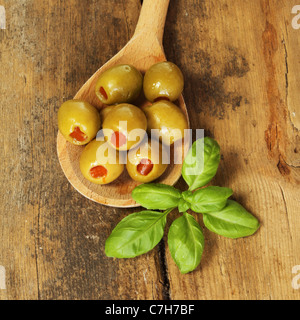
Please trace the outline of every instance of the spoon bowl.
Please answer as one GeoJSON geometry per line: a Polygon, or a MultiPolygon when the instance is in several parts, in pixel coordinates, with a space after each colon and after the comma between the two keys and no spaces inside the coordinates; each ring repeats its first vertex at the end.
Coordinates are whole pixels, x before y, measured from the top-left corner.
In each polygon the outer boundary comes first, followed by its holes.
{"type": "MultiPolygon", "coordinates": [[[[134,35],[124,48],[98,70],[81,88],[77,93],[74,98],[86,101],[101,110],[107,106],[100,102],[95,93],[95,85],[101,73],[114,66],[120,64],[131,64],[144,74],[152,65],[158,62],[166,61],[166,57],[164,52],[162,43],[164,27],[169,3],[169,0],[162,0],[153,2],[152,0],[144,0],[139,19],[134,35]]],[[[89,199],[102,204],[114,207],[138,207],[139,205],[132,199],[131,194],[132,190],[141,183],[133,181],[125,170],[121,176],[115,181],[107,185],[97,185],[90,182],[84,178],[80,170],[79,163],[80,156],[84,147],[76,146],[66,141],[60,132],[58,132],[57,141],[57,149],[59,161],[63,171],[68,180],[76,190],[89,199]]],[[[174,154],[180,154],[185,155],[187,144],[182,143],[181,145],[173,146],[170,151],[171,159],[167,169],[163,175],[154,182],[173,185],[178,181],[181,175],[182,164],[174,164],[174,154]]],[[[182,96],[174,103],[183,111],[189,123],[187,109],[183,97],[182,96]]],[[[148,102],[144,100],[137,105],[140,106],[148,102]]]]}

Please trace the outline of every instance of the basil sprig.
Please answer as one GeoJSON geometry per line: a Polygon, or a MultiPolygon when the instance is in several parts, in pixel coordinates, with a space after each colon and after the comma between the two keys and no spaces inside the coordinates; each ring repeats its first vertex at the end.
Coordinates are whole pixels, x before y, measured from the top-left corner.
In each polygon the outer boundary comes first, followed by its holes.
{"type": "Polygon", "coordinates": [[[171,186],[153,183],[140,185],[133,190],[132,195],[134,200],[148,210],[131,214],[122,220],[114,229],[105,244],[105,252],[107,256],[119,258],[132,258],[146,253],[151,250],[160,242],[163,237],[168,214],[176,208],[183,215],[172,222],[168,234],[168,244],[171,255],[182,274],[193,271],[200,263],[204,247],[204,236],[200,226],[193,215],[187,213],[188,210],[203,214],[203,222],[207,229],[222,236],[235,239],[252,235],[259,229],[259,221],[243,207],[235,201],[229,199],[233,193],[232,189],[214,186],[205,187],[213,178],[217,172],[220,160],[220,148],[217,142],[209,137],[195,141],[185,158],[182,169],[182,175],[190,189],[182,192],[171,186]],[[162,212],[151,210],[163,210],[162,212]]]}

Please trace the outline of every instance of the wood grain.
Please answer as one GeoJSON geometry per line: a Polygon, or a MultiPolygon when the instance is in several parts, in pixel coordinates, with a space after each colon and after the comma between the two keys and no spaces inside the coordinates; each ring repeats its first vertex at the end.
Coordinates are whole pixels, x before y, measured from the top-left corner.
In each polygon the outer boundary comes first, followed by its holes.
{"type": "MultiPolygon", "coordinates": [[[[185,76],[186,84],[184,94],[193,129],[202,128],[219,142],[222,150],[222,162],[213,184],[233,188],[234,198],[240,202],[261,221],[262,226],[254,236],[236,241],[217,236],[204,228],[206,243],[201,265],[191,274],[181,275],[170,256],[166,238],[149,254],[130,260],[108,259],[104,253],[104,242],[118,221],[135,210],[108,208],[88,200],[73,189],[62,172],[56,155],[57,111],[62,102],[70,98],[95,71],[125,45],[133,34],[140,11],[140,0],[57,1],[8,0],[0,2],[6,8],[7,30],[0,30],[0,71],[1,117],[0,136],[2,148],[1,158],[0,265],[6,268],[6,290],[0,290],[0,299],[259,299],[300,299],[300,291],[292,288],[292,267],[300,264],[299,201],[300,162],[299,151],[300,108],[299,91],[300,76],[299,49],[300,33],[291,26],[293,2],[286,0],[275,1],[261,0],[244,1],[224,0],[183,0],[171,1],[164,36],[164,47],[167,58],[180,66],[185,76]]],[[[177,186],[184,190],[185,184],[181,178],[177,186]]],[[[170,217],[168,225],[176,217],[176,213],[170,217]]],[[[195,215],[202,225],[201,217],[195,215]]]]}

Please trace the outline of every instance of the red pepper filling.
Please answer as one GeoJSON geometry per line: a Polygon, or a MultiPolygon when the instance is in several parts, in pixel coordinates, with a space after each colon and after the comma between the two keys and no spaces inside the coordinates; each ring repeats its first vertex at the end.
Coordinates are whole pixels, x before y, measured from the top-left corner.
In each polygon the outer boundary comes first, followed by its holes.
{"type": "Polygon", "coordinates": [[[167,97],[159,97],[155,99],[154,102],[162,101],[163,100],[169,101],[171,100],[167,97]]]}
{"type": "Polygon", "coordinates": [[[141,175],[146,176],[152,171],[154,165],[153,164],[151,161],[152,160],[146,159],[142,159],[140,163],[139,165],[138,163],[137,170],[141,175]]]}
{"type": "Polygon", "coordinates": [[[90,169],[90,174],[93,178],[98,179],[96,178],[101,178],[107,176],[107,169],[102,166],[97,166],[90,169]]]}
{"type": "Polygon", "coordinates": [[[118,148],[122,146],[126,143],[127,139],[125,135],[122,133],[118,131],[116,131],[112,134],[111,139],[111,143],[118,148]]]}
{"type": "Polygon", "coordinates": [[[74,131],[70,134],[70,137],[78,141],[78,142],[82,142],[86,140],[87,136],[81,131],[79,127],[75,127],[74,131]]]}
{"type": "Polygon", "coordinates": [[[102,87],[100,87],[100,91],[99,89],[101,95],[103,96],[106,101],[108,98],[108,96],[104,88],[102,87]]]}

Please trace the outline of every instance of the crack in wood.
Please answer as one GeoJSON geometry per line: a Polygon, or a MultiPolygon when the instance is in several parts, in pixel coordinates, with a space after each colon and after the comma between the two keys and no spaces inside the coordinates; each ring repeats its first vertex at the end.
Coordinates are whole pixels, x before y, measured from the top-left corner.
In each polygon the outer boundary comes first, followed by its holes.
{"type": "Polygon", "coordinates": [[[291,172],[290,171],[289,167],[286,162],[283,158],[281,154],[279,156],[279,161],[277,165],[277,167],[282,176],[290,175],[291,172]]]}
{"type": "Polygon", "coordinates": [[[163,240],[159,243],[158,247],[159,259],[160,269],[162,281],[161,283],[163,287],[162,293],[163,295],[163,300],[171,300],[170,289],[170,284],[166,259],[166,250],[164,241],[163,240]]]}
{"type": "Polygon", "coordinates": [[[282,41],[285,53],[285,62],[286,70],[285,74],[286,86],[286,103],[288,106],[288,99],[289,83],[288,74],[289,70],[288,63],[288,54],[286,45],[284,37],[283,36],[283,40],[282,41]]]}
{"type": "MultiPolygon", "coordinates": [[[[289,85],[289,79],[288,72],[289,74],[288,57],[288,52],[285,39],[283,34],[283,38],[282,43],[284,48],[285,54],[285,68],[286,70],[285,75],[286,99],[286,104],[288,107],[288,103],[289,85]]],[[[294,129],[298,131],[300,130],[294,125],[294,124],[290,116],[290,123],[293,128],[294,129]]]]}
{"type": "Polygon", "coordinates": [[[41,299],[40,290],[39,272],[38,255],[39,257],[39,245],[40,227],[40,205],[38,205],[37,225],[37,229],[35,237],[35,260],[36,268],[37,286],[37,295],[39,301],[41,299]]]}
{"type": "Polygon", "coordinates": [[[279,185],[280,189],[284,204],[286,216],[287,222],[289,233],[291,240],[293,240],[292,235],[291,229],[290,226],[288,213],[287,204],[284,193],[283,188],[282,189],[281,185],[279,185]]]}
{"type": "Polygon", "coordinates": [[[286,145],[290,142],[285,139],[285,135],[287,130],[287,123],[288,119],[291,121],[287,114],[288,97],[289,91],[289,79],[288,75],[289,71],[288,58],[288,52],[284,36],[281,42],[284,50],[285,68],[285,103],[281,97],[278,82],[278,69],[276,65],[275,56],[279,49],[277,32],[273,24],[271,24],[267,19],[265,29],[262,36],[264,45],[263,49],[264,57],[268,75],[267,82],[267,97],[269,105],[270,113],[269,125],[265,133],[265,139],[270,156],[274,158],[277,162],[277,167],[281,175],[285,177],[291,174],[290,166],[286,160],[286,145]]]}
{"type": "MultiPolygon", "coordinates": [[[[280,160],[281,164],[283,161],[285,165],[291,168],[297,169],[300,168],[300,164],[299,166],[290,164],[281,156],[283,155],[280,155],[280,160]]],[[[295,153],[297,153],[296,151],[295,153]]]]}

